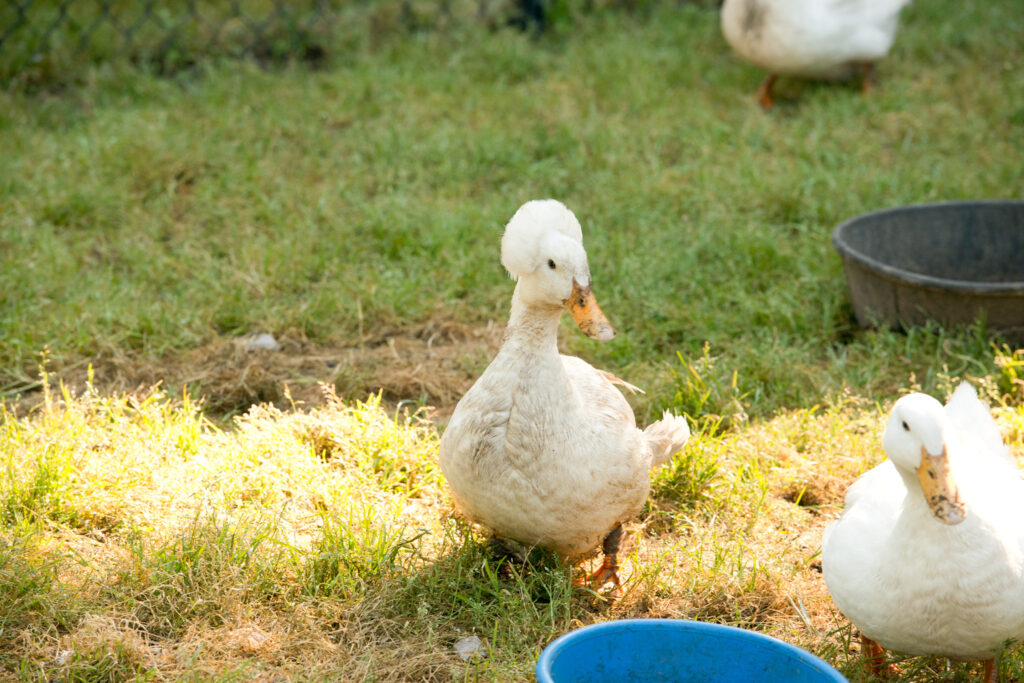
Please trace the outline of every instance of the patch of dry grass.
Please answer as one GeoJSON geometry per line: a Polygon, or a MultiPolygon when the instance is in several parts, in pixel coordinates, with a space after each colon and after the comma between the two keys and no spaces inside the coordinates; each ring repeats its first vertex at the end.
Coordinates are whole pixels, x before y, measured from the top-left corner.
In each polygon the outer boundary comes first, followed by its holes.
{"type": "MultiPolygon", "coordinates": [[[[105,394],[138,392],[157,385],[186,388],[192,396],[204,396],[203,412],[217,418],[245,413],[254,404],[271,404],[283,409],[324,405],[326,401],[320,385],[327,382],[343,397],[360,397],[379,392],[386,403],[431,406],[435,416],[447,417],[456,403],[497,350],[505,326],[497,324],[471,326],[440,317],[422,325],[359,335],[330,344],[311,342],[301,330],[291,329],[278,336],[276,350],[249,348],[250,336],[217,340],[183,352],[169,353],[159,358],[142,358],[111,346],[86,362],[67,365],[55,376],[64,385],[79,393],[91,386],[105,394]]],[[[21,415],[44,402],[41,379],[22,377],[11,405],[21,415]]]]}

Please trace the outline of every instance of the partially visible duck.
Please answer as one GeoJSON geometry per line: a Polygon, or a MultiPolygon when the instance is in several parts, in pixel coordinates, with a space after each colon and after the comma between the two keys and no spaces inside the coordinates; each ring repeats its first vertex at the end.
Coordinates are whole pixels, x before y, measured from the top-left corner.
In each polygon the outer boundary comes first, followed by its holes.
{"type": "Polygon", "coordinates": [[[1006,642],[1024,639],[1024,484],[988,410],[968,383],[960,384],[945,408],[934,398],[917,392],[900,398],[893,407],[882,440],[889,459],[860,477],[847,491],[845,511],[824,532],[822,551],[823,575],[834,602],[861,633],[863,653],[873,673],[885,673],[883,648],[911,655],[932,655],[964,660],[985,660],[985,681],[997,681],[994,658],[1006,642]]]}
{"type": "Polygon", "coordinates": [[[767,71],[767,77],[758,90],[758,100],[764,108],[773,106],[772,88],[779,75],[826,79],[846,78],[860,71],[863,91],[870,89],[874,64],[888,54],[896,35],[900,11],[910,0],[724,0],[721,10],[721,28],[728,43],[741,58],[767,71]]]}
{"type": "Polygon", "coordinates": [[[690,435],[686,419],[668,414],[642,431],[636,427],[634,412],[614,384],[622,381],[580,359],[558,353],[557,330],[562,312],[567,308],[580,329],[594,340],[609,341],[615,333],[595,300],[580,224],[572,211],[556,200],[538,200],[525,203],[508,222],[501,243],[501,262],[517,283],[512,296],[511,313],[504,341],[496,357],[458,404],[440,442],[439,461],[458,509],[472,520],[492,530],[499,537],[553,550],[572,561],[601,547],[605,560],[590,579],[597,584],[619,584],[617,557],[622,523],[638,513],[649,494],[651,468],[665,463],[682,448],[690,435]]]}

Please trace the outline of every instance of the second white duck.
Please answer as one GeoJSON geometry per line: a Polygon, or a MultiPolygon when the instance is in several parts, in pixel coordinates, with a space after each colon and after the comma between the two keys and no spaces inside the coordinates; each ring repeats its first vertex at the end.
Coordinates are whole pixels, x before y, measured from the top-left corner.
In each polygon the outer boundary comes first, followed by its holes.
{"type": "Polygon", "coordinates": [[[838,608],[861,632],[863,653],[873,673],[885,673],[883,648],[911,655],[931,655],[963,660],[985,660],[985,681],[997,680],[994,658],[1007,641],[1024,639],[1024,484],[986,406],[979,401],[973,388],[965,383],[958,388],[945,408],[933,398],[920,393],[904,396],[895,403],[883,435],[883,445],[890,459],[861,476],[847,491],[845,511],[823,534],[822,565],[825,582],[838,608]]]}
{"type": "Polygon", "coordinates": [[[553,199],[526,202],[509,221],[501,241],[501,262],[517,282],[512,298],[511,313],[503,344],[491,364],[459,402],[440,440],[439,460],[458,509],[470,519],[494,531],[497,536],[554,550],[570,560],[602,547],[605,561],[590,579],[597,584],[619,583],[617,557],[622,523],[639,512],[649,493],[651,468],[667,462],[686,442],[690,433],[685,418],[670,415],[640,431],[631,408],[613,382],[623,382],[577,358],[558,353],[557,330],[562,311],[567,308],[582,331],[595,340],[609,341],[615,334],[595,299],[579,221],[567,207],[553,199]]]}

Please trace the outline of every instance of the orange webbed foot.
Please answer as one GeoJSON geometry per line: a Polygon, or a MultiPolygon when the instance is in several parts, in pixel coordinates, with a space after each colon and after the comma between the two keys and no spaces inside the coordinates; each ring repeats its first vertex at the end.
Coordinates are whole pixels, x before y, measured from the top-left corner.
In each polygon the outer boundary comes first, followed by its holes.
{"type": "Polygon", "coordinates": [[[602,547],[604,554],[601,566],[586,578],[581,577],[574,581],[574,585],[581,587],[588,586],[596,591],[611,583],[614,587],[610,595],[614,599],[622,596],[621,582],[617,572],[618,568],[617,555],[621,539],[622,528],[619,524],[606,536],[602,547]]]}
{"type": "Polygon", "coordinates": [[[598,569],[589,576],[588,581],[593,587],[599,589],[610,583],[614,585],[614,593],[621,593],[621,583],[617,572],[618,568],[617,558],[616,554],[604,555],[602,564],[598,569]]]}
{"type": "Polygon", "coordinates": [[[896,664],[887,664],[885,661],[885,650],[878,643],[861,633],[860,635],[862,646],[862,654],[867,664],[869,670],[873,675],[885,678],[890,678],[898,676],[901,672],[899,668],[896,664]]]}

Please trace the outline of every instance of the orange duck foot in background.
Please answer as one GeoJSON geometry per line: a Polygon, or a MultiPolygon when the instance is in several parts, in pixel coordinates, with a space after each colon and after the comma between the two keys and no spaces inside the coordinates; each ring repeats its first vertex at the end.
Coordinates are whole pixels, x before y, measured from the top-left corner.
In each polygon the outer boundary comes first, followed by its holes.
{"type": "Polygon", "coordinates": [[[767,110],[773,108],[772,89],[777,78],[777,74],[769,74],[763,82],[762,82],[757,91],[758,100],[763,109],[767,110]]]}
{"type": "Polygon", "coordinates": [[[868,93],[873,89],[874,69],[874,62],[867,62],[861,65],[862,73],[861,90],[864,95],[868,93]]]}

